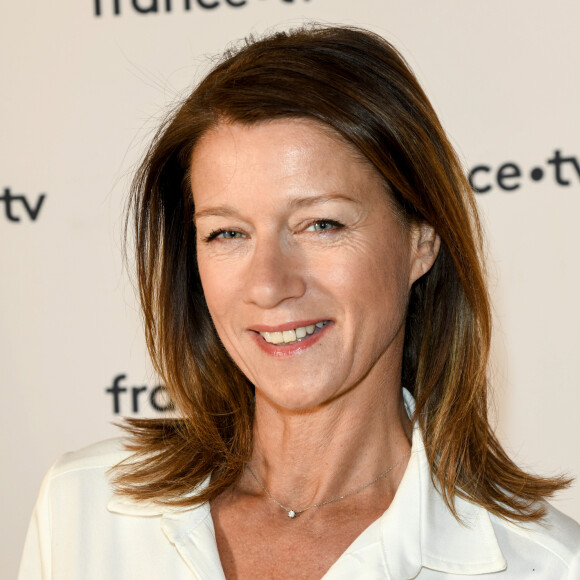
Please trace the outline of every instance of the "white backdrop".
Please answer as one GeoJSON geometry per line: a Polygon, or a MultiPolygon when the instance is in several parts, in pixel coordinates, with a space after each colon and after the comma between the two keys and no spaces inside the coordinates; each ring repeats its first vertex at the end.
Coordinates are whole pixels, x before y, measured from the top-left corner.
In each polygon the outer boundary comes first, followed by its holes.
{"type": "MultiPolygon", "coordinates": [[[[131,173],[162,113],[209,68],[212,56],[232,40],[276,26],[285,27],[309,20],[362,25],[378,32],[396,44],[406,56],[425,87],[468,168],[477,167],[473,184],[488,191],[477,196],[488,234],[490,277],[496,320],[492,378],[496,392],[498,431],[502,441],[521,464],[540,473],[566,472],[580,476],[579,437],[580,380],[577,375],[580,345],[578,218],[580,214],[580,34],[580,3],[570,0],[437,0],[113,0],[4,1],[0,7],[0,335],[1,441],[4,466],[1,482],[2,513],[11,526],[1,545],[1,577],[14,578],[27,523],[43,473],[60,453],[117,433],[111,422],[123,415],[154,415],[166,402],[148,365],[134,292],[121,261],[122,212],[131,173]],[[116,378],[118,414],[111,388],[116,378]]],[[[560,496],[557,506],[580,520],[578,484],[560,496]]]]}

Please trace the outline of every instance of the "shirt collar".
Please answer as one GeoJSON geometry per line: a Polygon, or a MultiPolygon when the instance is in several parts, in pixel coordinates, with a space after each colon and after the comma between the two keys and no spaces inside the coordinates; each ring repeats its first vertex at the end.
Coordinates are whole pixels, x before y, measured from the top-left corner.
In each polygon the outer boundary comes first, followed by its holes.
{"type": "MultiPolygon", "coordinates": [[[[414,578],[422,567],[450,574],[481,574],[501,571],[506,568],[506,562],[501,552],[487,511],[480,506],[457,497],[454,502],[461,523],[452,514],[432,481],[430,466],[425,452],[423,438],[419,426],[415,422],[412,439],[412,454],[402,480],[392,503],[381,519],[381,529],[384,560],[391,578],[414,578]]],[[[415,408],[415,402],[411,394],[404,388],[403,393],[407,411],[411,417],[415,408]]]]}
{"type": "MultiPolygon", "coordinates": [[[[123,515],[143,517],[159,517],[161,528],[168,539],[175,547],[197,578],[205,580],[225,580],[220,560],[215,537],[215,532],[209,504],[205,503],[194,507],[171,507],[159,503],[139,501],[115,495],[108,502],[107,509],[112,512],[123,515]]],[[[203,489],[209,484],[210,476],[198,487],[196,491],[203,489]]]]}

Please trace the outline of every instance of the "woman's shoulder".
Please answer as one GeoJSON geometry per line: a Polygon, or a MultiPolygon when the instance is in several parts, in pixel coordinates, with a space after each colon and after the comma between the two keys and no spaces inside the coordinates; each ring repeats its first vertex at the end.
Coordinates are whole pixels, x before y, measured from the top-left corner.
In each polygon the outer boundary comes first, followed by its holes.
{"type": "Polygon", "coordinates": [[[130,456],[131,452],[126,449],[126,439],[120,437],[105,440],[95,443],[80,449],[63,454],[52,466],[45,477],[45,484],[74,479],[85,476],[102,474],[103,478],[110,469],[130,456]]]}
{"type": "MultiPolygon", "coordinates": [[[[50,521],[52,527],[60,527],[62,523],[67,521],[67,513],[83,511],[87,516],[89,511],[101,514],[116,496],[113,481],[114,474],[112,470],[116,465],[130,457],[131,453],[126,446],[127,439],[116,438],[98,442],[78,450],[66,453],[55,462],[45,475],[38,495],[35,510],[40,517],[46,517],[46,521],[50,521]],[[49,515],[53,513],[61,514],[57,523],[49,515]]],[[[94,513],[91,517],[96,517],[94,513]]]]}
{"type": "Polygon", "coordinates": [[[537,562],[546,562],[551,561],[569,569],[580,569],[580,525],[573,519],[563,513],[545,501],[546,515],[540,520],[535,522],[515,523],[491,515],[492,523],[500,547],[509,564],[510,560],[520,560],[525,555],[537,562]],[[513,555],[513,559],[509,557],[513,555]]]}
{"type": "Polygon", "coordinates": [[[148,502],[134,502],[117,495],[113,484],[111,468],[131,456],[131,451],[125,447],[126,439],[113,439],[94,444],[74,452],[67,453],[57,460],[44,478],[30,523],[23,553],[19,578],[23,580],[33,578],[71,578],[96,579],[125,577],[128,573],[131,578],[191,578],[189,570],[166,537],[160,522],[166,510],[148,502]]]}

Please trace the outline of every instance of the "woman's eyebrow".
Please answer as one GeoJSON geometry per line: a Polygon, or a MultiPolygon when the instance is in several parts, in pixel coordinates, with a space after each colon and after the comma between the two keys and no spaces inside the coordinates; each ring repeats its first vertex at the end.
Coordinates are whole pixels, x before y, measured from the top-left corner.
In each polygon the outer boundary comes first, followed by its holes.
{"type": "Polygon", "coordinates": [[[333,201],[345,201],[359,205],[361,202],[357,199],[346,194],[340,193],[329,193],[331,194],[326,194],[302,197],[293,199],[289,204],[290,209],[295,209],[303,207],[307,207],[313,205],[321,204],[333,201]]]}
{"type": "MultiPolygon", "coordinates": [[[[330,194],[307,196],[292,199],[288,204],[288,208],[292,210],[315,205],[327,203],[333,201],[346,201],[355,204],[360,205],[361,202],[353,197],[340,193],[330,194]]],[[[193,217],[193,221],[195,222],[204,217],[241,217],[240,212],[230,205],[219,205],[221,206],[208,207],[200,210],[196,210],[193,217]]]]}
{"type": "Polygon", "coordinates": [[[220,206],[210,207],[200,210],[195,210],[193,217],[193,221],[195,222],[201,218],[206,217],[212,216],[217,217],[239,217],[239,212],[234,208],[225,204],[224,206],[220,206]]]}

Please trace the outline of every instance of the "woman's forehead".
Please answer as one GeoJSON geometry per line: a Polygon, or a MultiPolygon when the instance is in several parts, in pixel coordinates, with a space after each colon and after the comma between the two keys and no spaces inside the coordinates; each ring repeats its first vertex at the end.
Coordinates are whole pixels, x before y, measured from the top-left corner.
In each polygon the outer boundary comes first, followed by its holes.
{"type": "Polygon", "coordinates": [[[321,128],[321,123],[300,119],[284,119],[261,124],[245,125],[234,123],[222,124],[208,133],[198,145],[193,153],[190,176],[192,190],[197,203],[209,194],[213,197],[222,197],[232,191],[239,193],[253,189],[257,194],[262,188],[268,190],[271,195],[281,192],[300,198],[309,196],[334,197],[341,196],[360,197],[369,186],[384,188],[383,179],[369,162],[362,160],[361,156],[353,154],[353,147],[335,133],[321,128]]]}
{"type": "Polygon", "coordinates": [[[232,146],[241,141],[247,141],[249,136],[256,146],[256,138],[261,136],[266,140],[284,141],[289,144],[298,140],[311,145],[320,144],[324,142],[331,147],[338,148],[351,157],[353,162],[358,162],[373,168],[374,167],[359,149],[332,126],[317,119],[309,117],[298,116],[267,119],[252,123],[245,123],[233,120],[223,119],[205,133],[196,143],[191,153],[192,170],[194,170],[193,161],[200,158],[199,149],[203,150],[202,155],[218,155],[223,156],[223,145],[226,140],[230,140],[232,146]],[[207,147],[207,142],[216,142],[216,135],[219,139],[220,143],[217,148],[207,147]]]}

